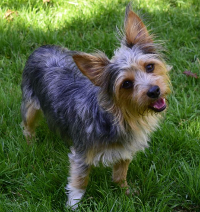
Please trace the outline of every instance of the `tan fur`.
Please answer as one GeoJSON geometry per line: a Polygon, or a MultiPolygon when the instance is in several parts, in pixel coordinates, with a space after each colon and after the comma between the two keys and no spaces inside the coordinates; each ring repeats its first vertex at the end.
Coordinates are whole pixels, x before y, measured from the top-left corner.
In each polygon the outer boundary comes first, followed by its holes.
{"type": "Polygon", "coordinates": [[[85,54],[75,55],[73,57],[74,61],[83,74],[89,78],[94,84],[98,86],[100,85],[99,81],[101,77],[103,70],[108,63],[109,61],[105,55],[103,53],[94,55],[83,53],[85,54]]]}
{"type": "Polygon", "coordinates": [[[120,161],[113,166],[113,174],[112,179],[113,177],[113,182],[114,182],[120,185],[120,187],[125,188],[129,187],[128,186],[126,178],[127,176],[128,167],[130,163],[130,160],[122,160],[120,161]]]}
{"type": "Polygon", "coordinates": [[[141,44],[145,44],[152,43],[152,39],[148,32],[146,27],[140,18],[131,10],[129,10],[126,18],[125,25],[125,32],[126,40],[128,45],[141,44]]]}
{"type": "Polygon", "coordinates": [[[79,169],[75,163],[73,162],[71,162],[70,167],[70,185],[75,188],[78,189],[85,189],[87,187],[89,179],[90,168],[87,168],[89,169],[83,171],[83,172],[80,170],[79,169]]]}
{"type": "Polygon", "coordinates": [[[123,147],[121,143],[112,143],[110,144],[98,146],[95,146],[92,148],[88,150],[85,161],[86,164],[93,165],[94,157],[100,153],[100,152],[104,152],[106,150],[113,150],[113,153],[115,149],[120,149],[120,148],[122,149],[123,147]]]}
{"type": "MultiPolygon", "coordinates": [[[[162,63],[158,60],[154,60],[156,59],[146,62],[142,61],[138,61],[138,63],[134,65],[121,75],[117,82],[115,86],[116,99],[111,112],[117,113],[116,117],[119,117],[118,121],[123,125],[124,121],[128,121],[129,125],[133,131],[137,131],[139,126],[146,126],[148,129],[150,124],[155,121],[155,117],[149,111],[149,106],[152,102],[156,100],[149,98],[146,94],[149,88],[149,86],[142,90],[137,88],[129,89],[125,89],[121,88],[122,83],[126,80],[134,81],[137,70],[141,71],[145,73],[145,66],[151,62],[155,64],[154,74],[153,75],[152,80],[154,84],[160,87],[162,93],[162,97],[166,97],[170,93],[169,82],[170,82],[168,72],[166,68],[164,63],[162,63]],[[146,124],[147,121],[151,123],[146,124]],[[143,118],[144,115],[147,118],[143,118]],[[153,79],[154,76],[156,80],[153,79]]],[[[159,115],[157,119],[161,117],[159,115]]]]}
{"type": "Polygon", "coordinates": [[[37,124],[37,122],[41,114],[41,111],[37,109],[35,109],[34,105],[30,103],[29,102],[26,106],[27,110],[25,120],[23,120],[24,134],[26,138],[28,144],[30,144],[30,141],[33,136],[34,138],[35,133],[35,129],[37,124]]]}

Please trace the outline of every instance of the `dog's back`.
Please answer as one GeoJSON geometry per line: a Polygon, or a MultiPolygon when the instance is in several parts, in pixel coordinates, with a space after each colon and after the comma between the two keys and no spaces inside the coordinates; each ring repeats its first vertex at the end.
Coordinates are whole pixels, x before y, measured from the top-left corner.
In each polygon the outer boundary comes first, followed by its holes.
{"type": "Polygon", "coordinates": [[[104,134],[107,141],[109,134],[112,138],[116,133],[116,129],[112,124],[109,116],[106,112],[99,113],[99,106],[97,98],[97,94],[99,91],[99,87],[93,85],[78,69],[72,58],[73,53],[65,48],[54,46],[42,46],[33,52],[33,53],[29,58],[24,69],[22,83],[22,87],[23,99],[21,109],[22,117],[26,130],[28,125],[32,127],[25,132],[25,135],[30,136],[35,129],[35,125],[37,121],[38,114],[42,111],[46,118],[51,129],[58,131],[62,137],[66,137],[68,134],[73,139],[75,147],[76,146],[86,145],[83,141],[87,141],[87,145],[95,139],[101,137],[103,140],[104,134]],[[85,136],[85,130],[90,135],[87,139],[85,136]]]}

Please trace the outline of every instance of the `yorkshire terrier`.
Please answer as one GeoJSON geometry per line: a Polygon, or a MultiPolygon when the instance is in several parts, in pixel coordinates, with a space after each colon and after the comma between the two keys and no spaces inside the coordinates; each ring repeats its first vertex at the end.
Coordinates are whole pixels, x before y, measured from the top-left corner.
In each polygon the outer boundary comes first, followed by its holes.
{"type": "Polygon", "coordinates": [[[24,134],[29,142],[34,133],[41,110],[51,129],[59,133],[64,140],[72,139],[73,143],[69,156],[70,164],[70,174],[66,188],[66,192],[68,196],[67,206],[75,209],[85,192],[88,182],[90,170],[91,166],[96,166],[100,163],[113,167],[113,171],[112,180],[123,188],[129,188],[126,179],[128,167],[135,153],[148,147],[149,136],[158,126],[163,113],[159,113],[166,109],[167,105],[166,97],[170,92],[170,81],[167,66],[158,50],[158,46],[154,42],[146,27],[140,18],[127,6],[126,11],[124,25],[124,31],[121,35],[121,45],[115,52],[111,60],[103,53],[88,54],[81,52],[71,51],[65,48],[54,46],[43,46],[34,51],[28,60],[23,71],[22,88],[23,97],[22,101],[21,110],[24,128],[24,134]]]}

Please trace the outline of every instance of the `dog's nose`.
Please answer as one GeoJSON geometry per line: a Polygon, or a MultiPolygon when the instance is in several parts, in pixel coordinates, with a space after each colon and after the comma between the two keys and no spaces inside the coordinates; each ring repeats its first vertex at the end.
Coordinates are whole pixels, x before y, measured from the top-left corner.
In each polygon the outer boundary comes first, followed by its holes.
{"type": "Polygon", "coordinates": [[[148,97],[153,98],[158,98],[160,94],[160,90],[159,86],[155,85],[156,86],[153,86],[148,90],[147,95],[148,97]]]}

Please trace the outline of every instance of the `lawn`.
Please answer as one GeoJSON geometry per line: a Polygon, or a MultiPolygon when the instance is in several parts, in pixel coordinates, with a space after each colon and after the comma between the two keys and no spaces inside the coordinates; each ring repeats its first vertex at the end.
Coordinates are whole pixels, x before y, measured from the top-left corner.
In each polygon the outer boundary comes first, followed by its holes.
{"type": "MultiPolygon", "coordinates": [[[[45,44],[54,44],[64,46],[72,50],[78,50],[86,52],[93,52],[98,49],[106,53],[110,59],[114,51],[119,45],[116,35],[116,26],[122,28],[125,9],[128,1],[122,0],[51,0],[47,3],[40,0],[1,0],[0,5],[0,136],[0,212],[16,211],[32,212],[39,211],[69,211],[65,207],[66,198],[65,189],[67,182],[69,160],[67,156],[69,149],[58,136],[51,132],[43,120],[37,131],[37,136],[33,145],[27,145],[22,133],[20,112],[21,92],[20,88],[22,71],[28,57],[34,49],[45,44]]],[[[168,100],[169,106],[165,118],[160,127],[152,136],[150,147],[143,152],[137,153],[129,168],[128,175],[128,183],[132,189],[136,188],[138,193],[128,198],[121,189],[114,185],[111,180],[111,169],[102,167],[93,169],[90,178],[90,183],[78,211],[123,212],[127,211],[158,212],[168,212],[172,211],[187,212],[191,211],[196,212],[200,211],[200,17],[200,0],[134,0],[132,9],[142,15],[144,22],[155,35],[158,41],[162,41],[166,60],[173,68],[170,73],[173,89],[172,93],[168,100]]]]}

